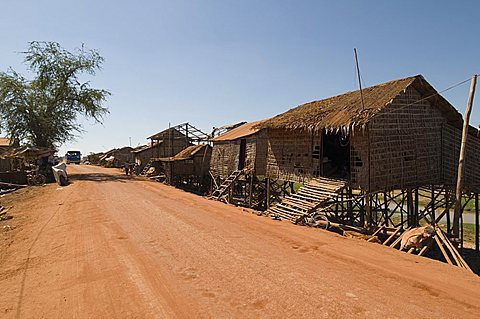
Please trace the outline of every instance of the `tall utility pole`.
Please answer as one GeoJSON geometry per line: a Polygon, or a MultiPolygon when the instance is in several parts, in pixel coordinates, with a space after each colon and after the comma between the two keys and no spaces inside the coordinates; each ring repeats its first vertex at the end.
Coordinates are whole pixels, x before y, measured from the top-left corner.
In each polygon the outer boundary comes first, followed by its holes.
{"type": "MultiPolygon", "coordinates": [[[[370,169],[370,138],[369,129],[367,123],[367,128],[368,150],[368,188],[367,193],[365,197],[365,215],[366,217],[364,221],[364,226],[369,227],[372,221],[371,203],[370,188],[370,178],[371,174],[370,169]]],[[[355,47],[354,49],[355,61],[358,80],[359,86],[360,95],[362,107],[362,111],[366,110],[365,109],[361,79],[359,64],[358,59],[357,49],[355,47]]]]}
{"type": "Polygon", "coordinates": [[[453,229],[452,229],[454,237],[459,238],[459,225],[460,219],[462,212],[462,203],[461,203],[464,180],[464,176],[465,164],[464,166],[468,134],[469,126],[469,120],[472,108],[477,78],[477,74],[472,76],[467,106],[465,113],[463,126],[462,137],[459,159],[458,170],[457,175],[456,196],[454,214],[453,225],[453,229]]]}
{"type": "Polygon", "coordinates": [[[363,93],[362,89],[361,80],[360,72],[358,60],[357,50],[358,49],[354,48],[355,59],[356,65],[357,75],[359,84],[359,88],[361,97],[362,109],[363,110],[365,109],[363,97],[363,93]]]}

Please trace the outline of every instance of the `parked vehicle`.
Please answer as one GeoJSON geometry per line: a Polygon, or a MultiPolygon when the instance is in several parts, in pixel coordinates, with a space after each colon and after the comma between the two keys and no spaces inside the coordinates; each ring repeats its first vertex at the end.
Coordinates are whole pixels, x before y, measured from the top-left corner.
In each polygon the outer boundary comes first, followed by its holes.
{"type": "Polygon", "coordinates": [[[66,159],[66,163],[69,164],[71,163],[80,164],[81,160],[81,152],[79,151],[67,151],[66,156],[65,154],[66,159]]]}

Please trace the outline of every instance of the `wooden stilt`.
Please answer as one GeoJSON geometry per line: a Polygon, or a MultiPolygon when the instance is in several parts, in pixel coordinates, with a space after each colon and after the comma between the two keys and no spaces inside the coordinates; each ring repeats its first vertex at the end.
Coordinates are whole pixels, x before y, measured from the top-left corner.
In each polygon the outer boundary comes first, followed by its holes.
{"type": "Polygon", "coordinates": [[[270,208],[270,189],[271,187],[270,182],[270,178],[266,178],[266,203],[267,209],[270,208]]]}
{"type": "Polygon", "coordinates": [[[252,206],[253,189],[253,184],[254,176],[252,173],[250,176],[249,190],[248,201],[248,205],[250,209],[252,206]]]}
{"type": "Polygon", "coordinates": [[[431,213],[432,221],[435,221],[435,194],[434,189],[435,191],[435,187],[436,186],[432,185],[431,190],[431,204],[432,202],[431,213]]]}
{"type": "Polygon", "coordinates": [[[479,217],[479,196],[477,192],[475,195],[475,250],[478,256],[479,254],[480,256],[480,249],[479,244],[480,246],[479,240],[480,242],[479,235],[480,231],[479,230],[480,226],[479,217]]]}
{"type": "Polygon", "coordinates": [[[450,233],[451,231],[451,226],[450,209],[450,204],[449,199],[450,201],[448,190],[445,190],[446,194],[445,195],[447,208],[446,211],[447,229],[447,233],[450,233]]]}
{"type": "Polygon", "coordinates": [[[414,227],[417,227],[419,224],[419,195],[418,188],[416,188],[414,192],[414,210],[413,219],[414,227]]]}

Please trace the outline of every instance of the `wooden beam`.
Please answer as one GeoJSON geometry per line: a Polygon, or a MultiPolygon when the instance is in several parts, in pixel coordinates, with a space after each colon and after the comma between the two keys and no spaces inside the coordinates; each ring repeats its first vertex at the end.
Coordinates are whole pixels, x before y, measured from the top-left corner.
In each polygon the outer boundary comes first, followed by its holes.
{"type": "Polygon", "coordinates": [[[457,176],[456,195],[454,215],[453,226],[453,235],[458,238],[459,234],[459,230],[460,216],[462,213],[461,205],[461,201],[463,190],[464,182],[465,158],[467,142],[469,126],[469,121],[472,108],[475,89],[477,79],[477,75],[473,75],[471,80],[471,84],[469,94],[466,111],[465,113],[462,134],[462,138],[459,159],[457,176]]]}
{"type": "Polygon", "coordinates": [[[440,239],[438,235],[435,235],[434,237],[437,244],[442,253],[448,264],[453,265],[452,261],[451,260],[445,250],[443,246],[443,244],[440,239]]]}
{"type": "Polygon", "coordinates": [[[475,250],[478,256],[479,254],[480,256],[480,249],[479,244],[480,246],[479,239],[479,230],[480,226],[479,217],[479,197],[478,193],[475,193],[475,250]]]}

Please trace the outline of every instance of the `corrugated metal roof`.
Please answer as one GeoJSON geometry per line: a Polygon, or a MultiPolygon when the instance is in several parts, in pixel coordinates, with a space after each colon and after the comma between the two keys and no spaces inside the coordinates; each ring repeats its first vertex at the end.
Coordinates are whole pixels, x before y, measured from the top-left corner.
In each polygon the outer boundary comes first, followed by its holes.
{"type": "Polygon", "coordinates": [[[133,153],[140,153],[151,149],[159,146],[164,143],[162,142],[164,141],[160,141],[153,145],[150,144],[141,146],[140,146],[136,148],[131,152],[133,153]]]}
{"type": "Polygon", "coordinates": [[[205,144],[202,144],[198,145],[192,145],[184,149],[172,157],[160,158],[160,161],[180,161],[192,158],[195,154],[199,152],[205,147],[210,147],[209,145],[205,144]]]}
{"type": "Polygon", "coordinates": [[[152,139],[157,140],[175,138],[185,138],[185,135],[179,131],[174,127],[172,127],[164,130],[153,135],[148,137],[148,139],[152,139]]]}
{"type": "Polygon", "coordinates": [[[221,135],[212,139],[213,142],[226,141],[232,141],[241,138],[249,136],[254,134],[261,130],[262,129],[254,127],[264,122],[262,121],[257,121],[246,123],[221,135]]]}

